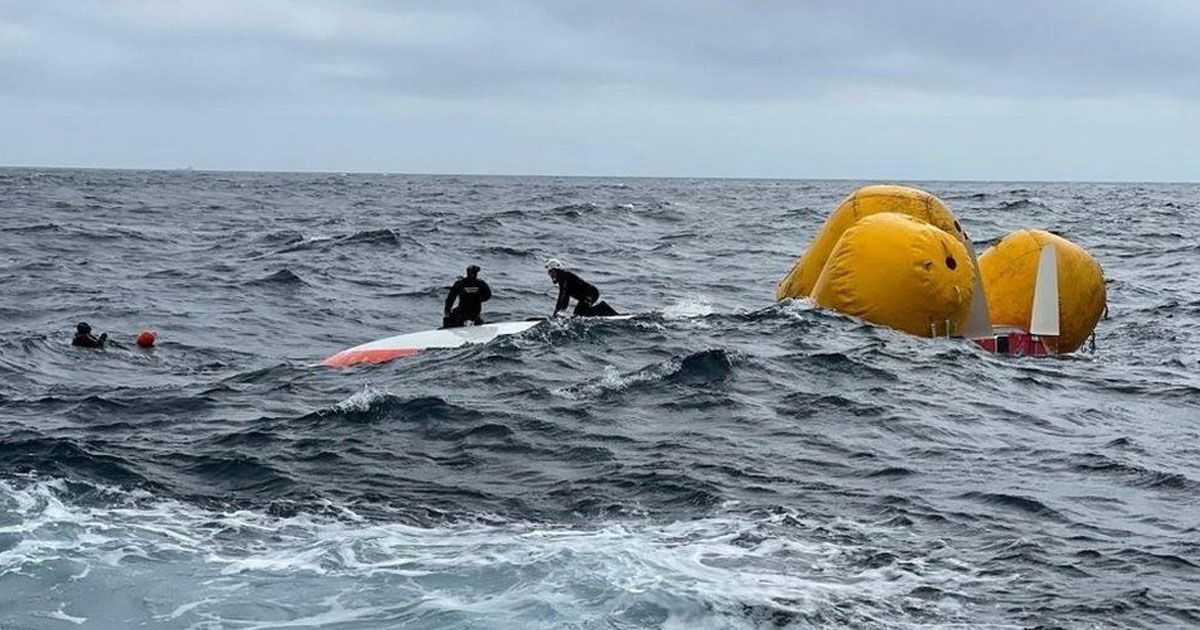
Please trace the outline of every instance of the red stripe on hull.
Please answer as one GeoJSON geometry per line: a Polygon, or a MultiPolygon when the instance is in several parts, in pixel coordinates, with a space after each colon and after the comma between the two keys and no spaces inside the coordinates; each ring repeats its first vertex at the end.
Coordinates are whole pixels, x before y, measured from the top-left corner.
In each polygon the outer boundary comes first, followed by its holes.
{"type": "Polygon", "coordinates": [[[348,350],[340,352],[327,359],[321,364],[328,367],[345,367],[362,363],[368,363],[375,364],[387,362],[395,359],[413,355],[421,351],[416,348],[393,348],[389,349],[357,350],[348,350]]]}

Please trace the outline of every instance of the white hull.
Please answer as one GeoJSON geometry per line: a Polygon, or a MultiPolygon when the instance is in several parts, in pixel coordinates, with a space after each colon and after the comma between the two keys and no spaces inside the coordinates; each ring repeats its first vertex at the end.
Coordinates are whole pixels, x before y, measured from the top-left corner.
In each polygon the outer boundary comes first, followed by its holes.
{"type": "MultiPolygon", "coordinates": [[[[475,326],[430,330],[394,336],[360,345],[341,351],[323,361],[322,365],[330,367],[343,367],[363,363],[380,363],[415,354],[423,350],[445,348],[455,348],[468,345],[489,343],[499,337],[523,333],[547,320],[538,320],[493,323],[475,326]]],[[[630,319],[631,315],[595,319],[630,319]]]]}

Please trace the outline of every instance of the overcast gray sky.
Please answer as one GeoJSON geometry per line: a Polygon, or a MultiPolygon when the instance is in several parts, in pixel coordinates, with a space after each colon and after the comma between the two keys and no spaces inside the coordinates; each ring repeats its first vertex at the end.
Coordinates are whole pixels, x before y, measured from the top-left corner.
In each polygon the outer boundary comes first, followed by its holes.
{"type": "Polygon", "coordinates": [[[1030,179],[1195,181],[1200,178],[1200,0],[815,1],[425,0],[0,0],[0,164],[27,165],[463,173],[725,176],[892,179],[1030,179]]]}

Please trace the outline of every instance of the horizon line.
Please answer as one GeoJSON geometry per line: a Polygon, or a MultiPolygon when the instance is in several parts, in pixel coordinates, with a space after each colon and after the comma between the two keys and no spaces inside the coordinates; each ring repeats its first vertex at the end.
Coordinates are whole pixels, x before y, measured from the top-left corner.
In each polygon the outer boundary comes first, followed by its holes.
{"type": "Polygon", "coordinates": [[[589,179],[638,179],[783,181],[884,182],[1006,183],[1057,184],[1172,184],[1197,185],[1200,181],[1144,180],[1137,179],[1119,180],[1086,179],[1076,180],[1054,179],[996,179],[903,177],[889,178],[867,177],[799,177],[714,175],[623,175],[516,173],[418,172],[338,170],[300,170],[216,168],[172,167],[81,166],[19,165],[0,164],[0,170],[68,170],[91,171],[175,172],[260,174],[370,175],[426,177],[568,178],[589,179]]]}

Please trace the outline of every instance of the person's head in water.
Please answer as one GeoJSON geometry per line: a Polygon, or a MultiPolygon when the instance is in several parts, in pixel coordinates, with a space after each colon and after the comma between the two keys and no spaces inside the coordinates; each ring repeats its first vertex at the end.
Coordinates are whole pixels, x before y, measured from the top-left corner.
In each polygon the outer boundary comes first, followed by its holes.
{"type": "Polygon", "coordinates": [[[72,345],[76,346],[92,348],[98,348],[103,347],[107,337],[107,333],[102,334],[97,338],[92,335],[92,328],[87,322],[79,322],[76,327],[76,333],[72,341],[72,345]]]}
{"type": "Polygon", "coordinates": [[[472,264],[466,268],[466,274],[467,278],[473,279],[477,278],[480,271],[480,266],[472,264]]]}
{"type": "Polygon", "coordinates": [[[548,274],[552,279],[557,280],[559,274],[564,268],[563,262],[555,258],[550,258],[545,264],[548,274]]]}

